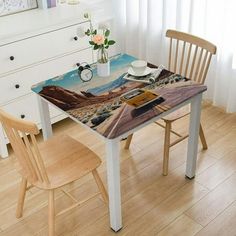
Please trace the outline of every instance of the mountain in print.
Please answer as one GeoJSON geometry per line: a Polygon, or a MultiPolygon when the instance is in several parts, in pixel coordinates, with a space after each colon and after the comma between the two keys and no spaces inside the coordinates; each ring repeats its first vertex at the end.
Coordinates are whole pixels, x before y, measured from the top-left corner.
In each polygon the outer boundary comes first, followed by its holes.
{"type": "Polygon", "coordinates": [[[65,111],[73,109],[85,107],[91,105],[97,104],[105,102],[109,102],[108,101],[118,97],[126,92],[131,90],[135,88],[141,87],[144,85],[140,83],[127,83],[127,84],[113,90],[111,90],[99,95],[95,95],[90,92],[80,91],[80,94],[77,93],[58,86],[53,85],[45,86],[43,88],[39,93],[40,95],[54,104],[60,108],[65,111]]]}

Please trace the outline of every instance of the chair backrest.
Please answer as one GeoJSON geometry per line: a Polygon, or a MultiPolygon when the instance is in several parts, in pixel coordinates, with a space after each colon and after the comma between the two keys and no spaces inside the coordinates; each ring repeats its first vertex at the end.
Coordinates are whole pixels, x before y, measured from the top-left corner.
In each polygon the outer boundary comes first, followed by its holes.
{"type": "Polygon", "coordinates": [[[22,174],[32,183],[39,181],[44,184],[49,184],[49,180],[46,171],[42,158],[39,151],[35,135],[39,133],[38,127],[34,123],[18,119],[1,110],[0,111],[0,120],[9,140],[11,144],[17,159],[22,170],[22,174]]]}
{"type": "Polygon", "coordinates": [[[211,60],[213,54],[216,54],[216,49],[217,49],[215,45],[201,38],[185,33],[174,30],[167,30],[166,37],[170,38],[169,59],[168,69],[173,72],[181,75],[203,84],[205,80],[209,67],[211,60]]]}

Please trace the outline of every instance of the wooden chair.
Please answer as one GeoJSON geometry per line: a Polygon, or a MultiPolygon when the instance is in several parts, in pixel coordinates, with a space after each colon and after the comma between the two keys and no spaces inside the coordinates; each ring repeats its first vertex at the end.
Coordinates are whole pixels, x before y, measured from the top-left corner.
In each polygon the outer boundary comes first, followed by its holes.
{"type": "Polygon", "coordinates": [[[87,201],[96,195],[101,194],[105,203],[108,204],[108,197],[105,189],[96,169],[101,163],[101,161],[97,155],[78,141],[66,135],[56,136],[43,143],[43,144],[38,147],[35,136],[40,132],[35,124],[30,122],[17,119],[6,113],[0,110],[0,120],[10,141],[16,157],[17,168],[22,177],[16,213],[16,217],[18,218],[22,217],[25,195],[27,190],[34,186],[39,188],[48,192],[48,214],[49,236],[55,235],[55,216],[60,215],[77,206],[87,201]],[[56,189],[60,188],[92,172],[92,174],[100,191],[101,192],[80,202],[79,202],[69,193],[64,190],[62,190],[67,196],[71,198],[74,204],[66,209],[56,214],[55,211],[54,193],[56,189]]]}
{"type": "MultiPolygon", "coordinates": [[[[191,79],[202,84],[205,82],[206,77],[209,67],[211,60],[213,54],[216,54],[216,49],[217,49],[215,45],[201,38],[185,33],[174,30],[167,30],[166,37],[170,38],[169,57],[168,70],[186,77],[191,79]]],[[[167,175],[168,173],[169,151],[171,147],[187,138],[189,134],[185,135],[182,135],[172,130],[172,123],[188,115],[190,111],[189,106],[187,106],[182,108],[177,111],[170,114],[163,118],[164,124],[158,122],[154,122],[165,129],[164,149],[163,164],[163,175],[167,175]],[[172,142],[170,140],[170,134],[172,133],[178,137],[178,139],[172,142]]],[[[200,129],[199,133],[200,139],[202,143],[203,149],[207,149],[207,145],[202,127],[200,124],[200,129]]],[[[128,149],[130,145],[132,139],[133,133],[127,139],[125,146],[126,149],[128,149]]]]}

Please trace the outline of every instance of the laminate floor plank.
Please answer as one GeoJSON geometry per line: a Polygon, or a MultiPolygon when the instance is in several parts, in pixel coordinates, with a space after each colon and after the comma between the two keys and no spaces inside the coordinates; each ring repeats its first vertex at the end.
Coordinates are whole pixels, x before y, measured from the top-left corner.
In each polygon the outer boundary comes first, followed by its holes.
{"type": "Polygon", "coordinates": [[[236,234],[236,226],[235,222],[236,216],[236,202],[235,202],[231,205],[223,212],[216,218],[212,221],[209,224],[196,234],[196,236],[206,236],[204,235],[211,236],[235,236],[236,234]]]}
{"type": "Polygon", "coordinates": [[[226,155],[222,158],[216,163],[208,168],[203,172],[196,176],[196,181],[209,189],[213,189],[218,185],[223,182],[229,177],[236,171],[236,150],[235,150],[226,155]]]}
{"type": "MultiPolygon", "coordinates": [[[[197,167],[195,179],[191,180],[185,179],[185,173],[187,144],[186,140],[173,147],[170,152],[169,173],[166,177],[162,176],[162,165],[164,130],[154,123],[135,133],[129,150],[124,149],[125,141],[122,141],[120,146],[122,207],[123,217],[123,229],[116,234],[110,229],[108,210],[100,196],[92,199],[85,204],[68,212],[56,219],[56,236],[63,236],[143,236],[166,236],[173,235],[190,236],[194,235],[203,236],[208,235],[221,236],[236,236],[236,192],[235,188],[236,178],[236,114],[226,114],[222,109],[212,106],[208,103],[203,103],[203,107],[201,119],[208,145],[208,150],[203,151],[199,141],[197,167]]],[[[27,192],[23,218],[15,219],[15,213],[20,177],[15,170],[9,157],[8,159],[0,159],[0,236],[47,236],[47,194],[34,188],[27,192]]],[[[104,142],[97,136],[69,119],[53,125],[54,136],[65,133],[82,142],[99,155],[102,160],[102,164],[98,170],[106,186],[106,162],[104,142]]],[[[89,175],[64,188],[80,200],[98,191],[91,175],[89,175]]],[[[57,211],[71,204],[70,199],[59,191],[56,191],[56,207],[57,211]]],[[[177,122],[174,126],[180,133],[185,133],[188,129],[188,117],[177,122]]],[[[41,134],[37,138],[39,142],[43,141],[41,134]]],[[[9,156],[13,157],[11,147],[9,156]]],[[[173,141],[176,136],[172,136],[173,141]]]]}
{"type": "Polygon", "coordinates": [[[176,219],[160,232],[156,235],[159,236],[180,236],[178,235],[185,236],[192,236],[194,235],[202,229],[203,227],[195,222],[190,218],[183,214],[184,215],[182,215],[176,219]]]}
{"type": "Polygon", "coordinates": [[[205,226],[211,222],[213,220],[230,205],[235,201],[236,201],[236,190],[235,186],[236,180],[236,172],[232,175],[222,183],[218,186],[202,199],[198,202],[190,209],[184,213],[195,221],[203,226],[205,226]]]}
{"type": "MultiPolygon", "coordinates": [[[[160,175],[158,179],[151,185],[147,186],[140,185],[139,193],[130,195],[130,194],[126,189],[128,190],[127,186],[133,185],[132,179],[125,180],[122,184],[122,192],[123,200],[122,198],[123,224],[124,224],[121,233],[122,234],[127,230],[129,225],[133,223],[145,213],[151,210],[156,205],[160,203],[173,194],[182,186],[189,182],[189,180],[185,179],[182,174],[182,169],[176,169],[166,177],[160,175]]],[[[98,220],[94,226],[90,226],[82,230],[77,228],[74,233],[80,235],[93,235],[98,234],[95,232],[99,232],[98,235],[110,235],[111,231],[106,225],[107,219],[108,221],[108,215],[98,220]]],[[[151,172],[151,166],[150,166],[147,171],[151,172]]],[[[142,178],[142,174],[140,173],[139,177],[142,178]]],[[[153,171],[152,174],[156,175],[153,171]]]]}
{"type": "Polygon", "coordinates": [[[159,204],[147,213],[142,216],[136,221],[130,225],[128,231],[124,235],[130,236],[133,235],[151,235],[156,235],[175,219],[179,216],[185,211],[192,206],[199,200],[207,194],[209,191],[202,186],[193,181],[191,181],[182,187],[168,198],[164,201],[159,204]]]}

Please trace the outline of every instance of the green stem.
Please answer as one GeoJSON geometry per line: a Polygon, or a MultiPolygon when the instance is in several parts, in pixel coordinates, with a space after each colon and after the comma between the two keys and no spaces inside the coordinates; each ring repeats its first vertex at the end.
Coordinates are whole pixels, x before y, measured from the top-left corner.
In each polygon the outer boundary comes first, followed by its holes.
{"type": "Polygon", "coordinates": [[[108,61],[108,60],[105,49],[103,48],[105,47],[101,47],[101,63],[107,63],[108,61]]]}

